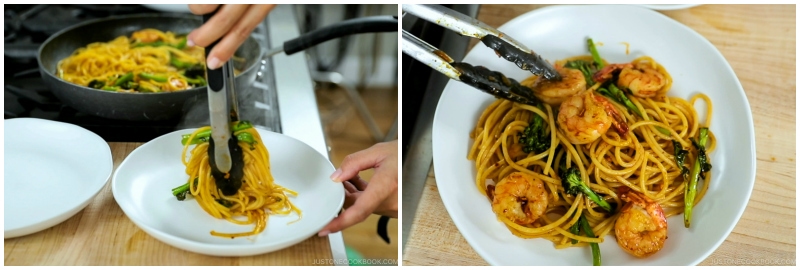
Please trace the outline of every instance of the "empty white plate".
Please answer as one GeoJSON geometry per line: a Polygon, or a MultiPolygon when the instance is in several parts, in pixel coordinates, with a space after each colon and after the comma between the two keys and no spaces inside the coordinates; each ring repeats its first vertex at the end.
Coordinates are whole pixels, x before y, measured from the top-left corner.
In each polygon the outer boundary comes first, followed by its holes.
{"type": "Polygon", "coordinates": [[[291,202],[302,210],[302,219],[294,223],[288,223],[297,219],[296,213],[287,216],[273,215],[269,217],[265,231],[256,235],[231,239],[210,235],[211,230],[222,232],[246,232],[252,230],[252,225],[237,225],[222,219],[216,219],[205,212],[190,195],[183,201],[178,201],[170,190],[187,182],[188,177],[181,159],[182,148],[181,135],[192,133],[192,128],[163,135],[137,148],[120,164],[113,177],[112,184],[113,195],[123,211],[137,226],[156,239],[180,249],[213,256],[246,256],[266,253],[291,246],[317,234],[326,225],[338,214],[344,202],[344,189],[342,184],[333,183],[329,177],[335,169],[329,160],[309,146],[291,137],[261,129],[257,129],[269,153],[272,173],[276,183],[299,193],[297,197],[290,197],[291,202]]]}
{"type": "Polygon", "coordinates": [[[87,206],[90,202],[107,183],[113,168],[113,162],[109,146],[101,137],[83,128],[70,124],[54,121],[30,118],[16,118],[4,121],[4,239],[13,238],[38,232],[56,225],[71,217],[87,206]]]}

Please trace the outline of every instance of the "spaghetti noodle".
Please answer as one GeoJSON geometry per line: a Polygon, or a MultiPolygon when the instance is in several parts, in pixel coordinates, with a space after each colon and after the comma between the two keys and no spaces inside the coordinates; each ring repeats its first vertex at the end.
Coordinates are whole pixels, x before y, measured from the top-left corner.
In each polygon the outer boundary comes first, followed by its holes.
{"type": "MultiPolygon", "coordinates": [[[[676,158],[680,153],[687,165],[697,160],[702,148],[693,146],[693,140],[711,123],[712,105],[709,97],[701,93],[693,96],[688,100],[666,96],[673,80],[665,68],[649,57],[641,57],[627,64],[597,64],[597,71],[584,78],[587,83],[581,93],[568,95],[560,106],[543,103],[537,107],[499,99],[490,104],[480,116],[470,136],[473,141],[466,158],[475,162],[476,173],[475,184],[479,191],[489,199],[498,218],[515,235],[522,238],[542,238],[552,241],[557,249],[601,243],[606,236],[615,236],[622,249],[638,257],[644,257],[658,251],[666,238],[666,217],[682,214],[686,205],[684,201],[690,182],[684,167],[676,158]],[[569,194],[565,177],[571,171],[606,204],[611,206],[609,212],[585,193],[569,194]],[[609,102],[609,89],[627,89],[626,102],[609,102]],[[705,119],[700,119],[694,106],[699,99],[706,103],[708,111],[705,119]],[[631,232],[630,223],[643,216],[647,230],[631,232]],[[647,89],[647,75],[661,79],[658,89],[647,89]],[[578,234],[582,218],[587,221],[591,229],[588,235],[578,234]],[[527,144],[536,135],[543,147],[527,144]],[[609,123],[619,124],[628,130],[609,128],[609,123]],[[639,250],[650,244],[661,244],[652,250],[639,250]],[[608,113],[591,115],[593,109],[608,113]],[[601,123],[597,118],[612,119],[601,123]]],[[[555,69],[577,68],[577,61],[592,62],[592,56],[581,56],[558,61],[555,69]]],[[[700,202],[708,190],[710,177],[709,171],[697,190],[694,204],[700,202]]],[[[537,76],[522,81],[538,94],[545,93],[536,87],[537,76]]],[[[713,151],[717,141],[709,130],[708,135],[709,147],[703,151],[713,151]]]]}
{"type": "Polygon", "coordinates": [[[189,151],[189,159],[182,158],[182,161],[186,167],[186,172],[189,176],[188,191],[195,199],[202,209],[215,218],[223,218],[233,223],[243,225],[254,224],[253,230],[249,232],[233,233],[224,233],[211,231],[212,235],[231,238],[258,234],[264,230],[269,216],[273,214],[287,215],[293,212],[298,214],[298,221],[302,216],[302,212],[289,199],[289,195],[297,197],[298,193],[277,184],[272,177],[269,159],[269,154],[258,133],[250,124],[247,128],[234,131],[233,135],[242,138],[249,138],[239,140],[239,146],[243,149],[244,161],[244,175],[241,186],[236,194],[229,196],[224,195],[217,187],[211,172],[209,161],[207,137],[198,140],[199,137],[210,134],[211,127],[203,127],[196,130],[190,135],[185,136],[183,154],[184,158],[189,151]],[[190,150],[190,144],[200,141],[194,148],[190,150]]]}

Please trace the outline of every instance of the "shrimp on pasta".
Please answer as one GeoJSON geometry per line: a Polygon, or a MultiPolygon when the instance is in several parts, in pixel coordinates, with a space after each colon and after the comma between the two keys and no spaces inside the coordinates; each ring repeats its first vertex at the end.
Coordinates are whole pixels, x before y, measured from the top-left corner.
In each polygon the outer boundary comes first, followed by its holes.
{"type": "Polygon", "coordinates": [[[530,224],[536,221],[540,216],[544,214],[548,204],[548,195],[541,180],[535,178],[531,175],[519,172],[515,172],[507,176],[496,185],[490,193],[492,197],[492,207],[495,213],[499,215],[503,215],[512,222],[523,225],[530,224]]]}
{"type": "Polygon", "coordinates": [[[558,116],[558,121],[559,127],[564,133],[571,143],[576,144],[586,144],[594,142],[612,126],[616,129],[619,134],[625,134],[628,128],[617,109],[605,97],[589,92],[571,97],[561,104],[558,116]]]}

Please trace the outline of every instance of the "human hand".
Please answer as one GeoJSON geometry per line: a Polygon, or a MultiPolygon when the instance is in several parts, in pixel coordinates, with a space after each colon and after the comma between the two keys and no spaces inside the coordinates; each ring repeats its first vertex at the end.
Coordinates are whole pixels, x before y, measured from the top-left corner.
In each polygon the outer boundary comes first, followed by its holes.
{"type": "Polygon", "coordinates": [[[221,65],[230,59],[241,44],[243,44],[253,30],[260,24],[269,12],[276,6],[275,4],[255,5],[225,5],[211,4],[192,4],[188,6],[193,14],[200,15],[207,14],[217,10],[217,13],[207,22],[200,27],[192,31],[187,37],[187,45],[206,47],[215,41],[220,40],[219,42],[208,55],[207,66],[210,69],[215,69],[221,67],[221,65]]]}
{"type": "Polygon", "coordinates": [[[345,211],[329,223],[318,235],[323,236],[337,232],[363,221],[372,213],[397,218],[398,206],[397,188],[398,184],[398,165],[397,154],[398,144],[396,140],[391,142],[379,143],[367,149],[348,155],[343,161],[339,169],[330,176],[333,181],[343,183],[345,187],[345,211]],[[359,172],[371,168],[375,170],[373,175],[369,182],[365,181],[358,176],[359,172]]]}

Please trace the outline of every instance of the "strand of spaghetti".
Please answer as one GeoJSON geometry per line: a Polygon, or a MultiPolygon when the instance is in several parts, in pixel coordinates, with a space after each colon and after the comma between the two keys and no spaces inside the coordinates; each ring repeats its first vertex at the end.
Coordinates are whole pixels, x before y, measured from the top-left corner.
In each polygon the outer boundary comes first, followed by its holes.
{"type": "Polygon", "coordinates": [[[190,142],[194,140],[199,133],[207,130],[209,129],[207,129],[201,128],[197,129],[192,133],[191,133],[188,139],[186,144],[184,145],[183,150],[181,156],[182,163],[186,166],[187,166],[189,161],[187,160],[186,159],[186,153],[188,149],[190,144],[188,142],[190,142]]]}
{"type": "Polygon", "coordinates": [[[641,171],[638,178],[639,186],[642,193],[644,195],[647,197],[652,199],[652,195],[645,186],[647,181],[646,180],[646,171],[648,160],[648,155],[646,151],[644,154],[644,162],[643,162],[641,167],[641,171]]]}
{"type": "Polygon", "coordinates": [[[707,114],[703,126],[706,127],[710,126],[710,122],[712,113],[712,105],[710,101],[710,98],[704,94],[700,93],[691,97],[691,98],[689,102],[693,107],[697,99],[703,99],[705,102],[708,108],[707,109],[707,114]]]}

